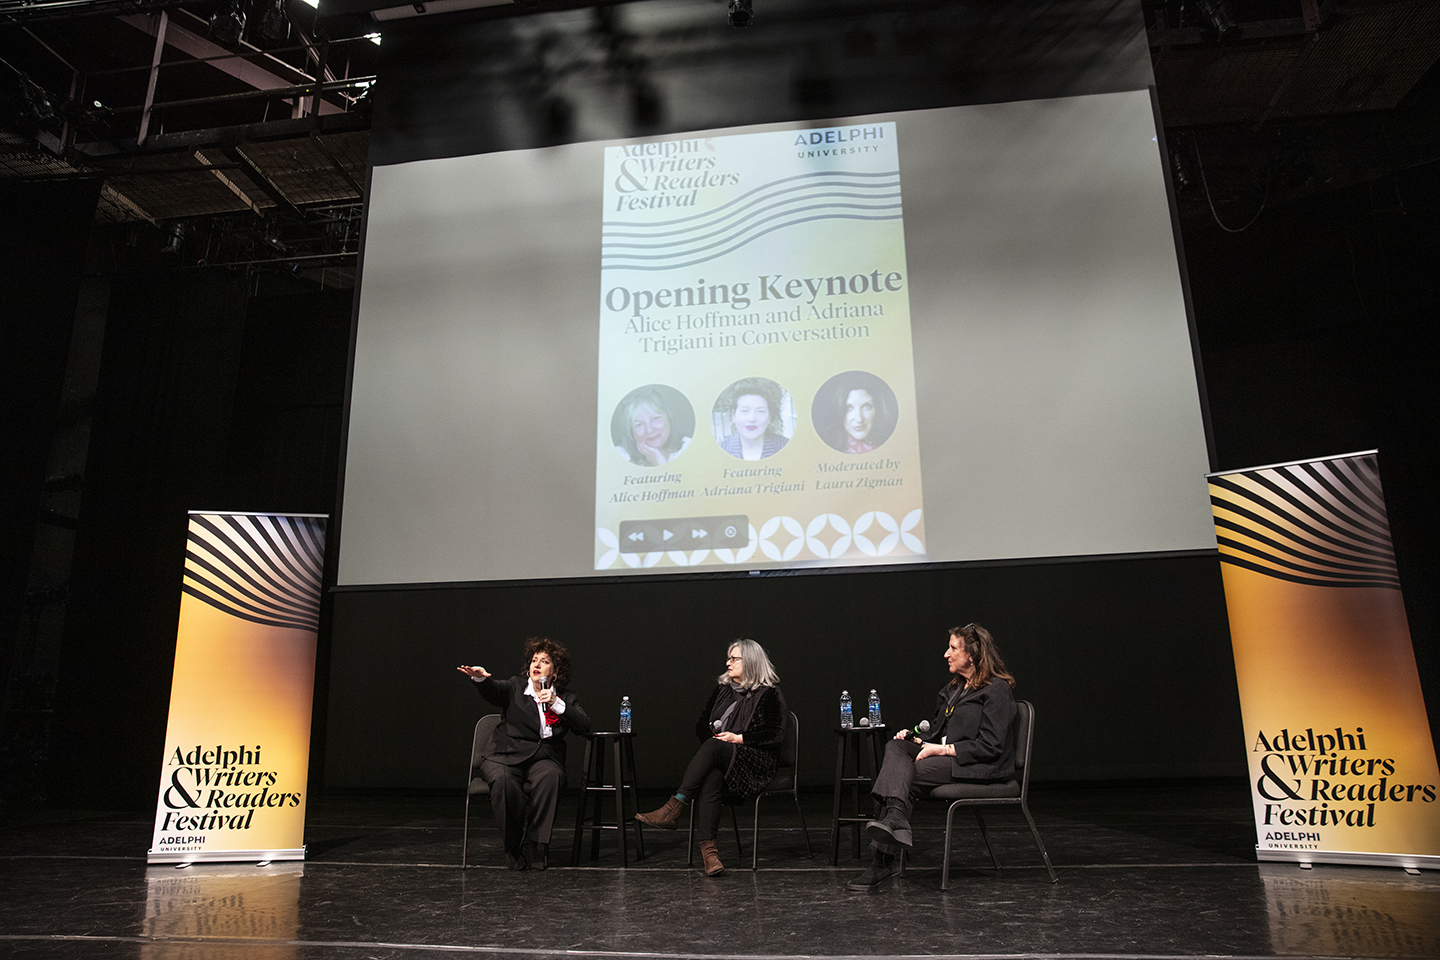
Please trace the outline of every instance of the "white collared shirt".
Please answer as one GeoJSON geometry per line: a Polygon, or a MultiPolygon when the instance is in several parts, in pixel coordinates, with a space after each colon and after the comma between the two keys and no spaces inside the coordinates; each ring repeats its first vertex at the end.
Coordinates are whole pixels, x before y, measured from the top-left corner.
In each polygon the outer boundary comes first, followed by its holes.
{"type": "MultiPolygon", "coordinates": [[[[546,705],[539,703],[533,683],[526,677],[524,683],[524,694],[534,699],[539,715],[541,734],[541,739],[547,739],[553,736],[553,730],[545,721],[546,705]]],[[[548,708],[558,716],[563,715],[566,709],[564,701],[557,695],[548,708]]]]}

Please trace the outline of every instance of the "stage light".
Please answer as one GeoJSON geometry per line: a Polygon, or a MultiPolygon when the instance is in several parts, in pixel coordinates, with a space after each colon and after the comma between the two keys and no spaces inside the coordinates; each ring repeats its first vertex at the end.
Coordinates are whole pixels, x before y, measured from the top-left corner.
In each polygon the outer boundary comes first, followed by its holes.
{"type": "Polygon", "coordinates": [[[186,233],[186,226],[184,222],[174,222],[167,230],[167,242],[159,251],[161,255],[178,256],[183,246],[186,233]]]}
{"type": "Polygon", "coordinates": [[[229,0],[222,4],[212,16],[209,23],[209,38],[220,45],[229,48],[237,47],[245,30],[246,18],[244,7],[244,0],[229,0]]]}
{"type": "Polygon", "coordinates": [[[1170,162],[1173,185],[1177,191],[1184,191],[1191,185],[1191,179],[1188,162],[1181,144],[1179,141],[1170,146],[1170,162]]]}
{"type": "Polygon", "coordinates": [[[1221,40],[1236,38],[1240,37],[1241,29],[1231,16],[1227,6],[1225,0],[1198,0],[1198,4],[1221,40]]]}
{"type": "Polygon", "coordinates": [[[753,18],[752,0],[729,0],[728,11],[728,22],[733,27],[741,28],[750,26],[753,18]]]}
{"type": "Polygon", "coordinates": [[[22,114],[42,121],[51,119],[55,114],[55,109],[48,94],[42,87],[30,80],[28,76],[22,73],[18,77],[19,87],[19,96],[22,114]]]}
{"type": "Polygon", "coordinates": [[[285,7],[285,0],[270,0],[258,23],[258,32],[261,39],[266,45],[279,45],[289,40],[291,32],[291,23],[285,7]]]}
{"type": "Polygon", "coordinates": [[[570,139],[573,131],[574,117],[574,108],[569,101],[557,95],[550,94],[541,103],[543,128],[546,142],[552,144],[564,142],[570,139]]]}
{"type": "Polygon", "coordinates": [[[631,92],[631,119],[638,128],[650,128],[659,123],[664,114],[664,106],[660,93],[649,83],[642,80],[635,84],[631,92]]]}

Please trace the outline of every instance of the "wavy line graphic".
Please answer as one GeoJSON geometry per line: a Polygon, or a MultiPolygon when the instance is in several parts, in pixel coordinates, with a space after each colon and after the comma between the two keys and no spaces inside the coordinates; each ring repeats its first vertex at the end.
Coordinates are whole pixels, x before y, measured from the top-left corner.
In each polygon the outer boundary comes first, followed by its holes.
{"type": "Polygon", "coordinates": [[[814,173],[781,179],[756,188],[713,211],[681,219],[652,224],[613,220],[602,225],[601,267],[643,270],[673,269],[700,264],[732,252],[760,238],[800,224],[826,220],[886,220],[902,218],[898,172],[879,174],[814,173]]]}
{"type": "Polygon", "coordinates": [[[326,522],[324,518],[261,515],[196,514],[191,516],[182,591],[235,617],[267,626],[312,630],[318,629],[326,522]]]}
{"type": "Polygon", "coordinates": [[[1222,562],[1290,582],[1330,587],[1375,586],[1400,589],[1376,458],[1371,454],[1213,477],[1209,486],[1222,562]]]}
{"type": "Polygon", "coordinates": [[[812,172],[774,180],[756,187],[702,214],[696,214],[671,220],[654,222],[611,220],[602,221],[602,231],[609,232],[617,228],[634,228],[643,232],[679,224],[697,225],[725,219],[748,206],[791,188],[784,185],[802,187],[809,185],[822,186],[839,184],[864,185],[873,183],[882,186],[899,187],[899,170],[883,172],[812,172]]]}

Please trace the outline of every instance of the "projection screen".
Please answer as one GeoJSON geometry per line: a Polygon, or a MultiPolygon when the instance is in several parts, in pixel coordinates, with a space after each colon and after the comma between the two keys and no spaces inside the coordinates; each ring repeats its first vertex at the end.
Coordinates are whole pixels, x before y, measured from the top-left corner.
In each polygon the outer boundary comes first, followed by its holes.
{"type": "Polygon", "coordinates": [[[1152,101],[1140,91],[690,132],[646,140],[591,142],[374,167],[355,343],[338,582],[347,585],[463,582],[1041,558],[1215,549],[1204,476],[1209,466],[1152,101]]]}

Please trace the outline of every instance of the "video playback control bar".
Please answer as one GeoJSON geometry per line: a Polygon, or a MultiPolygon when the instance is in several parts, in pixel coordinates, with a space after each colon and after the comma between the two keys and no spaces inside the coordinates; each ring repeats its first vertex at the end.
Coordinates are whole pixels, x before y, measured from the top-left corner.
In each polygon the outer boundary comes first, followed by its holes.
{"type": "Polygon", "coordinates": [[[743,548],[749,544],[749,530],[748,515],[728,515],[723,516],[652,519],[620,522],[619,528],[620,551],[627,553],[650,553],[655,551],[730,548],[743,548]]]}

